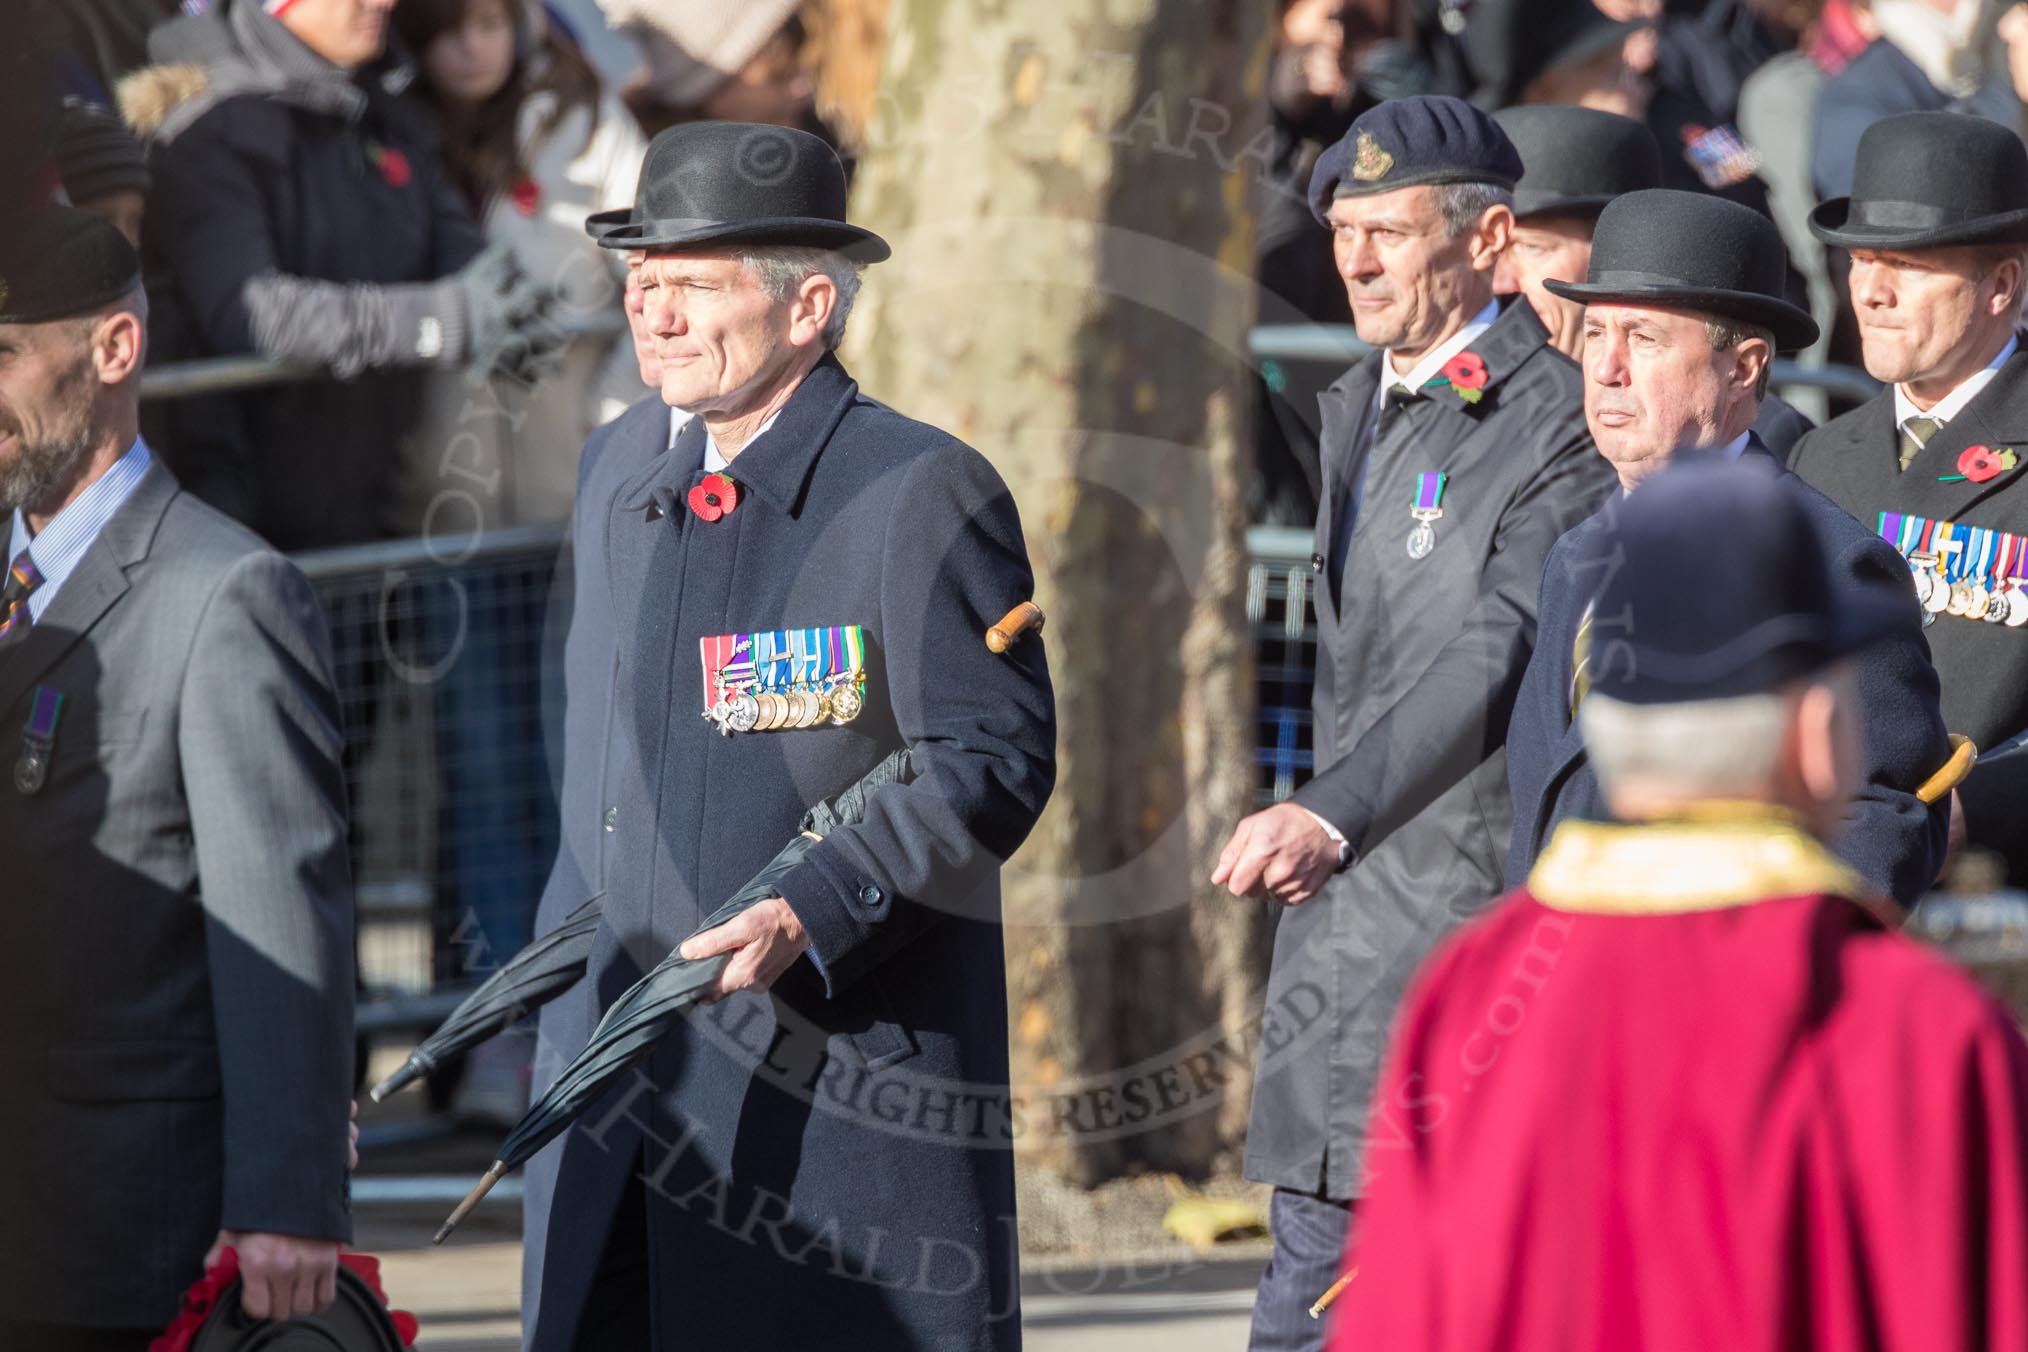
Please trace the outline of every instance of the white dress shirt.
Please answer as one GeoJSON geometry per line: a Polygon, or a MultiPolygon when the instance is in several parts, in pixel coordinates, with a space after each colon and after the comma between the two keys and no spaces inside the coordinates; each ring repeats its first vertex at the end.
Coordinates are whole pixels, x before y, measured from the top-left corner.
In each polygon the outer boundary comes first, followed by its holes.
{"type": "Polygon", "coordinates": [[[1405,375],[1396,373],[1391,354],[1384,352],[1381,364],[1381,377],[1376,395],[1376,400],[1383,400],[1390,389],[1398,387],[1414,394],[1439,374],[1446,363],[1464,351],[1490,328],[1499,316],[1498,298],[1488,304],[1452,336],[1426,353],[1405,375]]]}
{"type": "Polygon", "coordinates": [[[2002,367],[2016,352],[2019,344],[2018,337],[2010,337],[2006,344],[1986,367],[1968,377],[1928,410],[1918,409],[1900,384],[1894,387],[1894,409],[1897,428],[1905,427],[1907,419],[1918,416],[1932,419],[1941,427],[1955,416],[1992,381],[2002,367]]]}
{"type": "MultiPolygon", "coordinates": [[[[730,461],[721,453],[714,436],[707,430],[707,439],[702,468],[705,473],[718,473],[728,468],[730,461]]],[[[694,415],[672,406],[668,445],[672,449],[681,430],[694,415]]],[[[778,410],[767,418],[749,441],[749,445],[770,429],[778,419],[782,411],[778,410]]]]}
{"type": "Polygon", "coordinates": [[[24,513],[18,509],[13,513],[8,565],[25,549],[43,581],[27,598],[31,623],[39,622],[66,580],[111,517],[130,499],[153,460],[146,443],[139,438],[117,462],[53,517],[40,533],[31,533],[24,513]]]}

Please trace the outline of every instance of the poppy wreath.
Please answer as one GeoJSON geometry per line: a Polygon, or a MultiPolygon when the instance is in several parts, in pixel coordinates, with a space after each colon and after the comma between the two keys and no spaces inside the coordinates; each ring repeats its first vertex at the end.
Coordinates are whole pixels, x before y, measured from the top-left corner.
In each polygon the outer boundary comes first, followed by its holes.
{"type": "Polygon", "coordinates": [[[727,476],[721,473],[713,473],[705,476],[701,482],[690,490],[686,500],[692,511],[705,522],[715,522],[730,514],[737,506],[739,495],[737,485],[727,476]]]}
{"type": "MultiPolygon", "coordinates": [[[[238,1274],[238,1250],[228,1245],[210,1268],[185,1292],[179,1312],[164,1331],[150,1342],[148,1352],[186,1352],[221,1299],[231,1289],[238,1274]]],[[[381,1280],[379,1259],[369,1254],[346,1252],[340,1255],[339,1263],[352,1271],[385,1307],[390,1305],[381,1280]]],[[[419,1332],[419,1321],[409,1311],[388,1309],[404,1347],[412,1347],[419,1332]]]]}
{"type": "Polygon", "coordinates": [[[1938,476],[1940,482],[1962,482],[1985,483],[2019,466],[2019,458],[2015,450],[2003,448],[1997,451],[1985,445],[1975,445],[1965,449],[1957,459],[1957,474],[1938,476]]]}
{"type": "Polygon", "coordinates": [[[1488,378],[1488,372],[1482,358],[1468,351],[1457,354],[1444,363],[1439,377],[1428,383],[1433,385],[1448,384],[1465,404],[1476,404],[1483,396],[1483,390],[1488,378]]]}

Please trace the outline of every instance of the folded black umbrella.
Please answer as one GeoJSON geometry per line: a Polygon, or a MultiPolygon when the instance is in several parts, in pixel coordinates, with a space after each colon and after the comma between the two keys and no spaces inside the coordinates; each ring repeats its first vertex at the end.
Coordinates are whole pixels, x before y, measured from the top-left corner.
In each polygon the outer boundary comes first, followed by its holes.
{"type": "MultiPolygon", "coordinates": [[[[680,957],[680,946],[619,997],[602,1018],[585,1047],[529,1109],[504,1142],[491,1168],[442,1226],[433,1242],[440,1243],[500,1179],[569,1127],[578,1114],[649,1054],[683,1012],[697,1003],[732,959],[728,953],[694,961],[680,957]]],[[[869,795],[882,786],[906,781],[912,773],[907,750],[896,751],[838,796],[809,810],[800,830],[760,872],[708,917],[689,938],[722,924],[777,892],[779,883],[819,841],[837,828],[862,820],[869,795]]]]}
{"type": "Polygon", "coordinates": [[[522,1016],[561,995],[583,977],[605,894],[601,891],[579,906],[555,929],[536,939],[465,998],[437,1029],[417,1046],[402,1067],[372,1088],[370,1096],[377,1104],[413,1081],[434,1073],[442,1064],[508,1027],[522,1016]]]}

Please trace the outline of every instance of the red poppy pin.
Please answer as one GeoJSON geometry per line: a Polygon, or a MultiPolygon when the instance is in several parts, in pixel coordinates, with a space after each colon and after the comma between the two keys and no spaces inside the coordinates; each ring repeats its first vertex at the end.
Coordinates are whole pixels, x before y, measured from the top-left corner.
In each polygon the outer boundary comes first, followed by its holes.
{"type": "Polygon", "coordinates": [[[397,148],[373,143],[369,145],[369,153],[387,185],[398,190],[405,187],[412,181],[412,168],[406,156],[397,148]]]}
{"type": "Polygon", "coordinates": [[[523,216],[533,216],[538,208],[541,196],[539,187],[532,177],[523,177],[514,184],[510,190],[510,198],[516,210],[523,216]]]}
{"type": "Polygon", "coordinates": [[[1957,474],[1939,476],[1939,482],[1962,482],[1985,483],[2019,466],[2019,458],[2015,450],[2004,448],[1997,451],[1985,445],[1975,445],[1965,449],[1956,462],[1957,474]]]}
{"type": "Polygon", "coordinates": [[[1479,401],[1488,378],[1486,366],[1479,356],[1468,351],[1459,353],[1444,363],[1439,380],[1430,383],[1448,383],[1464,403],[1473,404],[1479,401]]]}
{"type": "Polygon", "coordinates": [[[736,507],[739,495],[737,485],[726,474],[714,473],[708,475],[688,493],[687,501],[692,511],[706,522],[715,522],[731,513],[736,507]]]}

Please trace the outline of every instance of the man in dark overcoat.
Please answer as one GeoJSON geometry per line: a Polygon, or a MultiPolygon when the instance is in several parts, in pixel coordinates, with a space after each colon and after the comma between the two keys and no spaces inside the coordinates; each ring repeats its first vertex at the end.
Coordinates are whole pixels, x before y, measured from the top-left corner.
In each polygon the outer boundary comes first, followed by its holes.
{"type": "Polygon", "coordinates": [[[604,570],[616,643],[611,716],[625,750],[603,816],[606,901],[587,976],[602,1006],[681,942],[688,957],[731,953],[709,1011],[681,1022],[647,1062],[565,1136],[547,1226],[533,1348],[1014,1348],[1019,1342],[1006,1016],[997,870],[1037,820],[1053,781],[1054,705],[1037,637],[994,656],[983,634],[1033,588],[1019,521],[1005,486],[984,458],[954,439],[866,400],[833,354],[865,263],[887,256],[884,242],[844,221],[845,179],[834,153],[817,138],[775,127],[700,122],[671,130],[676,150],[640,194],[634,219],[602,242],[642,255],[641,284],[665,402],[693,413],[668,452],[580,508],[577,567],[604,570]],[[830,834],[779,882],[779,894],[698,939],[685,938],[795,834],[802,814],[905,746],[914,778],[873,793],[863,821],[830,834]]]}
{"type": "Polygon", "coordinates": [[[1578,374],[1524,299],[1495,300],[1492,271],[1511,230],[1510,194],[1522,164],[1492,120],[1459,100],[1419,96],[1372,109],[1319,162],[1310,187],[1313,212],[1330,228],[1360,336],[1377,349],[1322,396],[1323,495],[1313,552],[1319,645],[1313,698],[1317,776],[1286,802],[1241,821],[1221,858],[1213,883],[1282,902],[1267,1005],[1303,1010],[1309,1034],[1261,1059],[1244,1164],[1247,1177],[1272,1184],[1275,1251],[1263,1276],[1251,1334],[1254,1349],[1315,1348],[1322,1331],[1306,1310],[1337,1274],[1370,1118],[1384,1131],[1390,1108],[1369,1101],[1392,1012],[1413,969],[1443,935],[1498,894],[1509,823],[1501,749],[1513,696],[1530,650],[1540,572],[1552,541],[1595,508],[1611,483],[1584,430],[1578,374]]]}
{"type": "MultiPolygon", "coordinates": [[[[1680,453],[1775,459],[1751,430],[1773,353],[1814,342],[1818,326],[1782,294],[1785,260],[1777,228],[1749,208],[1700,194],[1655,190],[1624,195],[1601,212],[1586,282],[1549,282],[1552,292],[1585,306],[1584,357],[1586,414],[1599,449],[1628,493],[1680,453]]],[[[1626,617],[1597,612],[1592,603],[1615,560],[1605,546],[1620,496],[1556,544],[1542,580],[1539,635],[1509,731],[1507,762],[1516,814],[1507,879],[1520,886],[1555,825],[1566,818],[1610,819],[1587,757],[1576,715],[1594,672],[1627,658],[1626,617]]],[[[1903,595],[1901,628],[1854,660],[1857,693],[1864,711],[1864,783],[1835,845],[1840,855],[1880,893],[1908,906],[1933,883],[1943,862],[1947,808],[1915,792],[1951,758],[1916,607],[1903,595]]],[[[1907,590],[1905,572],[1890,547],[1794,475],[1770,481],[1798,498],[1833,566],[1833,582],[1853,605],[1907,590]]],[[[1725,550],[1727,524],[1711,522],[1711,548],[1725,550]]],[[[1657,754],[1688,757],[1696,748],[1657,748],[1657,754]]]]}
{"type": "Polygon", "coordinates": [[[1819,239],[1850,251],[1850,294],[1868,372],[1891,388],[1799,442],[1790,463],[1795,472],[1888,541],[1907,559],[1921,593],[1947,726],[1979,747],[1980,763],[1960,789],[1956,832],[2004,859],[2012,886],[2028,885],[2027,757],[2016,750],[2028,728],[2028,483],[2019,467],[2028,454],[2028,357],[2017,337],[2028,256],[2028,154],[2013,129],[1952,112],[1913,112],[1876,122],[1861,139],[1850,196],[1823,203],[1810,222],[1819,239]]]}

